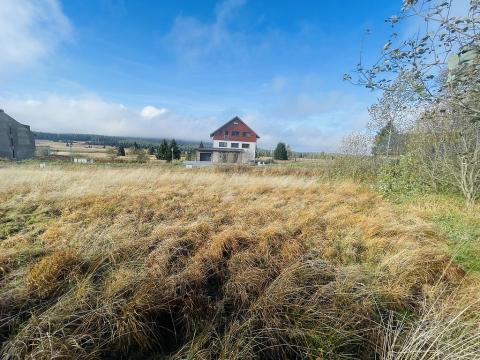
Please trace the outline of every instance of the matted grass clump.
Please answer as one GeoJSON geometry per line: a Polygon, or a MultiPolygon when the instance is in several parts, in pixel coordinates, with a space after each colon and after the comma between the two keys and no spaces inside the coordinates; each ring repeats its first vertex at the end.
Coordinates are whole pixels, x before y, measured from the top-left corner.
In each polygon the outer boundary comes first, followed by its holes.
{"type": "Polygon", "coordinates": [[[314,177],[289,176],[275,173],[149,169],[67,168],[34,169],[26,166],[0,169],[0,213],[3,218],[29,219],[15,222],[15,230],[4,230],[0,245],[0,357],[10,359],[86,359],[139,358],[160,359],[275,359],[279,358],[344,359],[407,359],[404,349],[413,349],[425,359],[439,359],[438,339],[451,339],[445,353],[469,360],[478,349],[478,285],[450,260],[443,242],[426,222],[408,214],[399,214],[370,191],[351,183],[322,184],[314,177]],[[452,319],[451,331],[435,332],[440,321],[452,319]],[[416,327],[425,335],[420,340],[414,336],[416,327]]]}

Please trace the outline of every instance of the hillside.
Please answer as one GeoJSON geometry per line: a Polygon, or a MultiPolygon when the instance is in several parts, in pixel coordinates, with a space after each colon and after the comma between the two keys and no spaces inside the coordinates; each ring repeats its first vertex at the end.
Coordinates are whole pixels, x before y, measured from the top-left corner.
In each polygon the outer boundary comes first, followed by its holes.
{"type": "Polygon", "coordinates": [[[0,358],[65,359],[147,358],[154,359],[264,359],[289,358],[334,359],[474,359],[480,348],[478,282],[453,261],[444,238],[428,220],[390,204],[365,187],[349,182],[326,183],[315,177],[275,173],[181,169],[165,167],[126,168],[53,166],[43,169],[25,165],[3,167],[0,182],[0,358]]]}

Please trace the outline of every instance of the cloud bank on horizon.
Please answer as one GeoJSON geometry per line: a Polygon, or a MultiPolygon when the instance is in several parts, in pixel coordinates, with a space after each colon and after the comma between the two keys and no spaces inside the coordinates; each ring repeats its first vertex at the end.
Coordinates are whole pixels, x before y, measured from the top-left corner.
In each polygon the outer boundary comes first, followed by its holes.
{"type": "MultiPolygon", "coordinates": [[[[361,17],[373,11],[367,8],[361,15],[357,3],[321,5],[305,0],[305,5],[291,8],[284,4],[260,3],[244,0],[207,1],[202,3],[185,1],[185,8],[170,4],[161,9],[150,9],[134,1],[102,0],[74,4],[57,0],[3,0],[0,9],[0,83],[0,106],[20,121],[31,125],[33,130],[55,132],[96,133],[107,135],[162,137],[199,141],[207,139],[211,130],[238,114],[261,135],[260,147],[273,147],[277,141],[286,141],[297,151],[336,151],[344,135],[353,130],[362,129],[368,118],[366,108],[373,98],[371,94],[349,87],[341,82],[341,75],[355,64],[358,51],[355,36],[362,37],[361,28],[367,20],[361,17]],[[350,13],[341,21],[335,13],[352,7],[350,13]],[[156,10],[163,10],[164,18],[148,17],[156,10]],[[349,27],[340,22],[350,20],[356,24],[349,27]],[[349,47],[341,45],[349,40],[349,47]]],[[[385,15],[400,7],[395,4],[384,9],[385,15]]],[[[384,18],[381,13],[370,15],[382,23],[384,18]]]]}
{"type": "Polygon", "coordinates": [[[118,136],[134,136],[156,138],[161,136],[168,138],[173,137],[189,140],[198,140],[191,134],[201,134],[205,130],[216,126],[215,119],[198,119],[180,116],[164,108],[157,108],[153,106],[146,106],[140,110],[130,109],[121,104],[107,101],[94,95],[84,95],[73,98],[56,95],[48,95],[40,99],[0,99],[0,102],[16,116],[18,120],[23,119],[31,126],[32,130],[60,133],[100,134],[118,136]]]}

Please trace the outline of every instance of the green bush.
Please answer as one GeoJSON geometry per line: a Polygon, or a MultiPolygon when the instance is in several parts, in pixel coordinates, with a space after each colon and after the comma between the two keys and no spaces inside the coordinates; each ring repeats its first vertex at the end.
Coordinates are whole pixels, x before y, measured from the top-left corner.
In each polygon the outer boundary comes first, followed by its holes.
{"type": "Polygon", "coordinates": [[[425,192],[426,188],[425,182],[421,178],[420,171],[420,167],[415,157],[411,154],[401,155],[398,159],[390,160],[385,160],[380,167],[378,172],[376,184],[379,191],[385,195],[400,195],[415,194],[425,192]]]}
{"type": "Polygon", "coordinates": [[[335,158],[333,167],[330,168],[331,178],[338,179],[349,178],[359,182],[374,182],[377,176],[378,170],[378,163],[375,157],[367,156],[343,155],[335,158]]]}

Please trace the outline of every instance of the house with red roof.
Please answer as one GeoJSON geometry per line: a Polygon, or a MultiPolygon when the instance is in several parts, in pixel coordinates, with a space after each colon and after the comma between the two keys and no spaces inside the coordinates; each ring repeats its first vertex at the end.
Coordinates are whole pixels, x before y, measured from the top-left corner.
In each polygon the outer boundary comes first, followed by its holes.
{"type": "Polygon", "coordinates": [[[261,137],[254,131],[239,117],[235,117],[214,131],[210,135],[213,143],[212,147],[205,147],[201,146],[196,149],[196,160],[207,163],[234,163],[243,164],[254,163],[256,155],[257,140],[261,137]]]}

